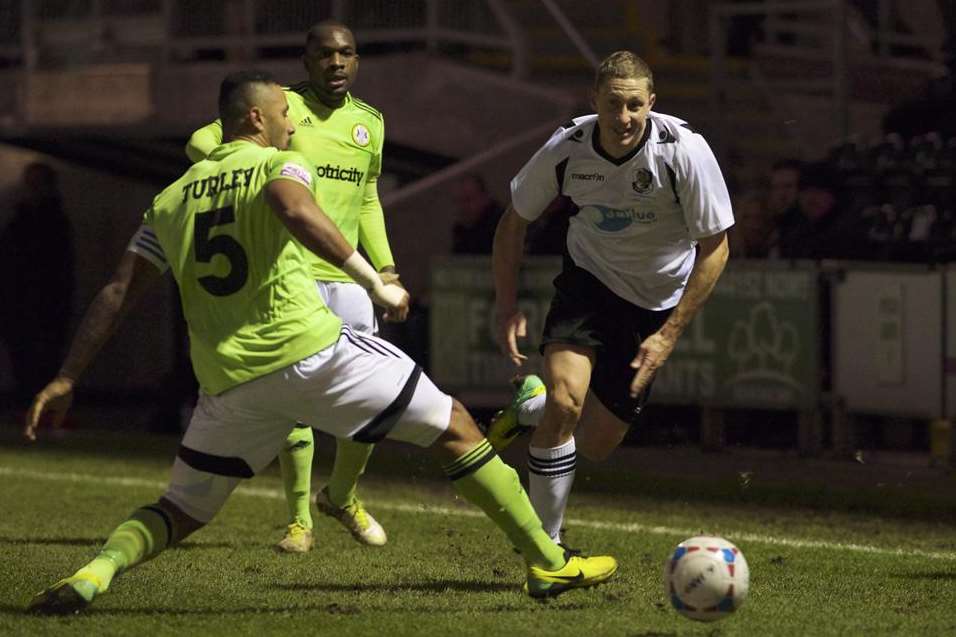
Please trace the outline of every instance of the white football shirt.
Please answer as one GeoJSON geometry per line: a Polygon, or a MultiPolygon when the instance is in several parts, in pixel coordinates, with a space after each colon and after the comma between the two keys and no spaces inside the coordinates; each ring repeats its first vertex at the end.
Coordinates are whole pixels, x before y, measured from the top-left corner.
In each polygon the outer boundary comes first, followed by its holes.
{"type": "Polygon", "coordinates": [[[729,194],[716,159],[706,141],[679,118],[651,112],[641,141],[630,154],[614,160],[600,148],[597,115],[581,116],[556,131],[543,147],[532,157],[511,182],[512,203],[518,214],[530,222],[538,218],[556,196],[567,196],[578,211],[571,217],[566,249],[576,265],[592,273],[613,292],[636,305],[651,310],[669,309],[679,302],[695,260],[696,240],[717,234],[734,224],[729,194]]]}

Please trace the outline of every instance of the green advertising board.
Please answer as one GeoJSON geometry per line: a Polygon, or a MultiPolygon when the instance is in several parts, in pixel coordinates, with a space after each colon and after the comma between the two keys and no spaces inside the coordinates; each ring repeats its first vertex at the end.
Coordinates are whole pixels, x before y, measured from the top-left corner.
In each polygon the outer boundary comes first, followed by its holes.
{"type": "MultiPolygon", "coordinates": [[[[796,409],[813,406],[819,395],[819,358],[818,271],[809,265],[794,267],[768,262],[742,262],[729,265],[705,307],[681,338],[676,351],[657,374],[653,397],[654,402],[738,407],[796,409]]],[[[508,381],[518,370],[499,351],[494,339],[494,293],[490,262],[488,257],[449,257],[433,262],[431,281],[430,360],[432,377],[443,389],[471,397],[474,406],[495,406],[509,397],[508,381]]],[[[541,333],[553,292],[552,281],[560,269],[560,258],[526,258],[519,283],[519,306],[528,318],[528,336],[519,347],[530,358],[520,370],[524,373],[540,371],[541,360],[538,354],[541,333]]]]}
{"type": "Polygon", "coordinates": [[[820,320],[818,307],[819,279],[816,268],[809,264],[796,267],[770,262],[745,261],[729,264],[707,302],[680,339],[675,352],[659,371],[654,387],[653,400],[660,402],[749,408],[796,409],[813,407],[819,396],[819,355],[821,344],[820,320]]]}
{"type": "MultiPolygon", "coordinates": [[[[448,391],[473,397],[469,402],[478,406],[495,406],[510,398],[509,380],[518,370],[498,349],[494,335],[494,289],[490,257],[468,256],[434,259],[431,270],[430,339],[430,374],[439,386],[448,391]]],[[[521,369],[522,373],[540,372],[541,360],[538,349],[545,319],[552,295],[552,280],[560,270],[561,258],[528,258],[523,263],[519,281],[519,306],[528,320],[528,336],[519,343],[520,350],[529,358],[521,369]]]]}

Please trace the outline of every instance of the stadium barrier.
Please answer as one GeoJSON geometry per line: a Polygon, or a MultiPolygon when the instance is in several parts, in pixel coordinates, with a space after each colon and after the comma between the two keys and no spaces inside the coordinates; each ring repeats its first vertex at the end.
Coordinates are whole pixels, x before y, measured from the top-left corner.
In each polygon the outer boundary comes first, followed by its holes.
{"type": "MultiPolygon", "coordinates": [[[[663,404],[701,406],[701,442],[705,447],[718,448],[722,445],[723,414],[726,409],[763,409],[798,412],[798,449],[809,456],[822,451],[825,422],[829,419],[833,451],[844,455],[853,449],[852,413],[921,418],[932,422],[933,440],[945,438],[956,409],[956,268],[946,271],[949,324],[944,322],[944,272],[931,267],[861,263],[828,263],[743,260],[730,263],[703,310],[695,319],[655,381],[653,401],[663,404]],[[944,363],[944,323],[948,330],[948,353],[944,363]]],[[[489,408],[505,404],[510,397],[508,380],[516,370],[498,351],[494,338],[494,289],[488,257],[443,257],[432,261],[431,276],[430,368],[435,381],[470,405],[489,408]]],[[[559,257],[527,258],[519,280],[519,306],[528,317],[528,336],[520,347],[529,358],[522,371],[540,372],[539,339],[552,294],[552,279],[560,269],[559,257]]],[[[952,455],[934,442],[934,455],[952,455]]]]}
{"type": "MultiPolygon", "coordinates": [[[[848,412],[921,419],[929,423],[931,455],[935,463],[943,464],[951,457],[949,439],[951,428],[946,418],[956,406],[956,396],[946,396],[944,371],[946,358],[944,344],[947,314],[951,322],[956,313],[944,303],[946,270],[934,266],[870,264],[853,263],[838,270],[832,285],[833,354],[832,359],[834,393],[839,397],[848,412]]],[[[853,446],[852,428],[836,426],[833,433],[834,447],[840,451],[849,451],[853,446]]]]}
{"type": "Polygon", "coordinates": [[[925,266],[856,264],[846,266],[833,282],[833,356],[834,388],[843,398],[849,411],[931,419],[942,418],[945,412],[943,389],[943,271],[925,266]]]}
{"type": "Polygon", "coordinates": [[[943,336],[945,351],[943,366],[944,378],[944,398],[945,412],[943,416],[932,421],[930,432],[931,461],[938,465],[947,465],[956,468],[956,399],[956,266],[950,264],[945,271],[944,300],[945,330],[943,336]]]}
{"type": "Polygon", "coordinates": [[[956,266],[950,265],[947,269],[945,275],[945,295],[946,303],[945,307],[946,325],[944,336],[946,345],[945,366],[944,364],[946,389],[945,403],[946,407],[945,417],[951,420],[956,419],[956,266]]]}

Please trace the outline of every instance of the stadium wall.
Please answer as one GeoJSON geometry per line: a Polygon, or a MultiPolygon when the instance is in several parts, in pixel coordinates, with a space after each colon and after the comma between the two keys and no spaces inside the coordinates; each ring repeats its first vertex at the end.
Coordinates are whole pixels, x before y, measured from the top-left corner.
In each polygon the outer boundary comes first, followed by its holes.
{"type": "MultiPolygon", "coordinates": [[[[19,178],[27,164],[37,161],[48,163],[57,170],[66,213],[72,224],[75,253],[75,287],[72,316],[66,317],[72,334],[82,317],[82,313],[111,274],[155,192],[152,186],[90,169],[82,165],[55,160],[47,156],[0,143],[0,232],[12,211],[12,201],[19,178]]],[[[173,284],[169,282],[147,294],[104,350],[82,381],[84,390],[118,395],[131,392],[159,392],[164,376],[172,368],[173,332],[176,299],[173,284]]],[[[13,389],[9,357],[0,343],[0,392],[13,389]]]]}

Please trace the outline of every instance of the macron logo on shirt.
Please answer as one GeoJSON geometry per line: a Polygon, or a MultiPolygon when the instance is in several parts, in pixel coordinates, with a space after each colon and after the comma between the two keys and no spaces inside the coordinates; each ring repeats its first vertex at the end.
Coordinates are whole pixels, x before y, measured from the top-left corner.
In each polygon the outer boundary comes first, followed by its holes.
{"type": "Polygon", "coordinates": [[[603,174],[597,173],[590,173],[586,174],[578,173],[572,173],[570,177],[573,180],[575,180],[603,182],[607,179],[603,174]]]}

